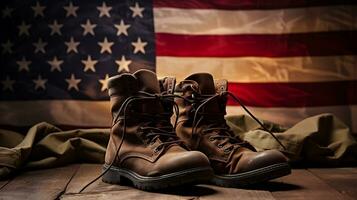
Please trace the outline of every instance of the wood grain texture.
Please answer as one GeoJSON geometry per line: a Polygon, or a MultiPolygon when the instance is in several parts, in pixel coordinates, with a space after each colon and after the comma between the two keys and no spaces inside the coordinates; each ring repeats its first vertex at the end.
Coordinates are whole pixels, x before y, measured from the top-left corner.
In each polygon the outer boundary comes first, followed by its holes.
{"type": "Polygon", "coordinates": [[[269,191],[259,190],[247,189],[227,188],[215,186],[209,186],[210,190],[211,189],[216,191],[211,195],[204,196],[199,199],[202,200],[212,200],[233,199],[256,200],[274,200],[274,198],[270,192],[269,191]]]}
{"type": "Polygon", "coordinates": [[[65,190],[67,185],[78,168],[78,165],[72,165],[64,167],[41,170],[24,172],[20,174],[3,187],[0,191],[0,199],[4,199],[8,200],[15,199],[33,199],[50,200],[58,198],[65,190]]]}
{"type": "Polygon", "coordinates": [[[343,195],[353,199],[357,199],[357,168],[321,168],[319,169],[308,169],[308,172],[309,171],[332,187],[343,195]]]}
{"type": "Polygon", "coordinates": [[[348,199],[326,183],[308,171],[303,169],[297,169],[293,170],[291,175],[280,178],[274,181],[276,186],[269,188],[274,198],[279,199],[309,200],[317,200],[324,199],[322,200],[331,199],[348,199]]]}
{"type": "MultiPolygon", "coordinates": [[[[78,169],[76,173],[73,177],[71,181],[68,185],[66,189],[65,193],[77,193],[88,183],[100,175],[102,165],[94,164],[81,164],[78,169]]],[[[101,182],[101,179],[100,179],[94,183],[87,188],[84,192],[89,191],[96,187],[99,182],[101,182]]]]}
{"type": "Polygon", "coordinates": [[[3,180],[1,181],[0,182],[0,190],[4,187],[6,187],[4,186],[10,182],[10,180],[3,180]]]}

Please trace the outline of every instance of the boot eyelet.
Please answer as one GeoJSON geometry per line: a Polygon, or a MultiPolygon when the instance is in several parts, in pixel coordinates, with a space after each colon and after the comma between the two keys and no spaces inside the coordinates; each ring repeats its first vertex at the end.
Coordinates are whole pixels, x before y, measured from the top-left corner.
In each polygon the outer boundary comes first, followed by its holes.
{"type": "Polygon", "coordinates": [[[159,152],[161,149],[161,147],[156,147],[154,150],[154,152],[155,154],[159,152]]]}

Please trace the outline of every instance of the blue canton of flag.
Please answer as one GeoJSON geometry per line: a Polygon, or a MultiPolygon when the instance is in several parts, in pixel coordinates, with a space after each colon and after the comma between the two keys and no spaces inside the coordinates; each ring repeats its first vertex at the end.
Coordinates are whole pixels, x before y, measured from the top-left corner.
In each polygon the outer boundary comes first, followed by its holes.
{"type": "MultiPolygon", "coordinates": [[[[144,68],[155,71],[155,52],[152,1],[137,1],[133,0],[123,1],[110,0],[106,1],[84,0],[62,1],[24,1],[18,0],[16,1],[1,1],[1,58],[0,77],[1,83],[0,98],[1,102],[18,101],[49,100],[107,100],[107,81],[110,76],[125,72],[131,72],[144,68]]],[[[2,103],[2,107],[7,106],[2,103]]]]}

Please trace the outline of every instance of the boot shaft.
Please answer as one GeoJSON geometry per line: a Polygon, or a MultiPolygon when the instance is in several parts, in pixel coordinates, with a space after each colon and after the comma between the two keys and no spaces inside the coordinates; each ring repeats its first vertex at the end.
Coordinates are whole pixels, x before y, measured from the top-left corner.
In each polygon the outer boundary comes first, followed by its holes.
{"type": "Polygon", "coordinates": [[[158,98],[148,98],[151,97],[145,94],[145,93],[149,94],[153,96],[160,93],[160,88],[159,83],[156,76],[153,72],[146,70],[140,70],[133,74],[129,74],[127,73],[115,76],[110,78],[108,82],[108,92],[110,97],[111,109],[112,115],[114,119],[118,117],[123,118],[125,113],[126,117],[129,121],[140,122],[137,120],[146,121],[144,116],[153,115],[161,115],[164,111],[164,107],[158,98]]]}
{"type": "Polygon", "coordinates": [[[200,124],[204,124],[211,123],[208,121],[215,120],[224,121],[224,116],[226,113],[226,106],[227,100],[226,96],[222,96],[216,95],[226,91],[228,88],[227,81],[223,79],[221,80],[213,80],[213,78],[210,74],[204,73],[197,73],[199,74],[194,74],[188,77],[177,85],[175,89],[175,94],[179,95],[190,101],[188,101],[178,98],[175,99],[175,101],[180,107],[179,121],[184,121],[188,125],[192,125],[194,118],[195,112],[199,109],[196,115],[196,117],[202,118],[200,124]],[[206,102],[205,102],[208,98],[213,98],[206,102]]]}

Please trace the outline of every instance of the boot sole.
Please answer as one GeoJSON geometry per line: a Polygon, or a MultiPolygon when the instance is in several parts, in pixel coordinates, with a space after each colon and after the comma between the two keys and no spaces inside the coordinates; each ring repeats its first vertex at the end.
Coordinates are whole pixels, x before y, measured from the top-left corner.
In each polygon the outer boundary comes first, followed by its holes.
{"type": "Polygon", "coordinates": [[[263,182],[280,177],[287,175],[291,173],[291,169],[288,163],[279,163],[277,164],[276,164],[265,167],[250,171],[237,174],[218,175],[214,175],[212,179],[211,178],[211,183],[215,184],[216,185],[226,187],[242,187],[254,184],[263,182]]]}
{"type": "MultiPolygon", "coordinates": [[[[149,177],[140,175],[132,171],[112,166],[102,178],[102,181],[107,183],[114,184],[126,185],[131,184],[135,187],[142,190],[149,190],[147,191],[163,189],[171,187],[175,187],[183,185],[190,185],[194,184],[207,183],[212,178],[213,174],[213,170],[209,167],[195,168],[176,172],[159,176],[153,177],[149,177]]],[[[107,171],[108,165],[104,165],[102,169],[107,171]]]]}

